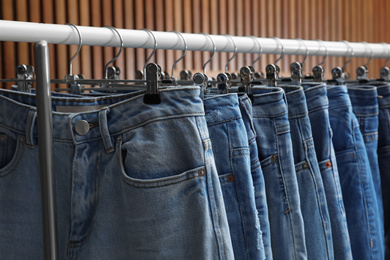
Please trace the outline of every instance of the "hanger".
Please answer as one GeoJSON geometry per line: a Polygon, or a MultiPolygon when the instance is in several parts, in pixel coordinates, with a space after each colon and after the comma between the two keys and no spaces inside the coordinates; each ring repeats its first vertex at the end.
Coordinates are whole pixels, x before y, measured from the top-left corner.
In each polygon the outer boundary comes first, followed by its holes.
{"type": "Polygon", "coordinates": [[[116,32],[120,40],[121,45],[119,50],[115,57],[105,65],[105,79],[119,79],[120,77],[120,71],[119,67],[114,66],[110,67],[108,66],[112,63],[119,57],[123,49],[123,45],[124,45],[122,36],[116,28],[112,26],[106,26],[104,27],[108,28],[113,31],[116,32]]]}
{"type": "Polygon", "coordinates": [[[281,42],[279,38],[275,37],[273,37],[277,43],[277,47],[278,49],[280,45],[281,47],[281,54],[274,63],[275,64],[270,64],[266,66],[266,70],[267,84],[269,86],[276,86],[279,79],[280,67],[277,65],[276,65],[283,56],[284,54],[284,47],[281,42]]]}
{"type": "Polygon", "coordinates": [[[380,70],[380,80],[385,81],[389,81],[390,79],[390,69],[386,66],[390,59],[389,50],[389,45],[386,43],[382,43],[385,47],[386,45],[387,53],[387,57],[388,57],[384,64],[380,70]]]}
{"type": "Polygon", "coordinates": [[[214,56],[216,51],[216,47],[215,43],[208,33],[201,33],[210,39],[211,42],[213,46],[213,50],[212,54],[208,60],[207,60],[203,66],[203,73],[195,73],[193,77],[193,82],[194,80],[195,85],[199,86],[201,90],[200,93],[202,100],[204,99],[204,95],[207,89],[208,83],[208,78],[206,74],[206,67],[208,63],[212,60],[214,56]]]}
{"type": "Polygon", "coordinates": [[[353,48],[350,46],[349,42],[345,41],[343,41],[347,47],[350,51],[350,58],[346,61],[342,67],[336,67],[332,69],[332,80],[327,82],[337,83],[335,84],[338,85],[343,85],[346,78],[347,79],[348,77],[344,70],[345,66],[351,61],[354,54],[353,48]]]}
{"type": "Polygon", "coordinates": [[[264,78],[264,74],[261,72],[256,72],[254,68],[254,65],[258,62],[261,57],[262,53],[262,47],[259,42],[260,41],[257,41],[256,37],[252,36],[247,36],[249,37],[257,44],[258,48],[259,49],[257,58],[252,62],[250,66],[247,66],[250,68],[254,75],[253,74],[254,79],[260,79],[264,78]]]}
{"type": "Polygon", "coordinates": [[[325,61],[327,57],[328,53],[327,47],[326,46],[322,40],[318,40],[316,41],[321,42],[325,49],[325,55],[322,61],[312,69],[314,79],[312,80],[315,82],[323,82],[324,80],[324,73],[325,71],[322,65],[325,61]]]}
{"type": "Polygon", "coordinates": [[[24,92],[31,92],[33,81],[34,68],[32,65],[18,64],[16,68],[16,70],[17,82],[16,80],[17,85],[13,85],[11,86],[12,90],[14,90],[24,92]]]}
{"type": "Polygon", "coordinates": [[[75,29],[78,35],[79,40],[78,47],[77,51],[76,52],[71,58],[69,62],[69,74],[65,76],[65,83],[69,85],[69,89],[71,94],[77,94],[79,95],[84,92],[84,85],[77,83],[78,80],[83,79],[85,77],[81,74],[72,74],[72,63],[73,61],[79,53],[81,49],[82,43],[82,38],[80,33],[78,29],[74,24],[69,23],[65,24],[68,25],[75,29]]]}
{"type": "Polygon", "coordinates": [[[367,83],[369,82],[368,75],[368,65],[371,61],[373,57],[373,52],[371,48],[370,47],[367,42],[361,42],[365,44],[366,48],[368,47],[370,50],[370,57],[368,61],[364,65],[360,66],[356,69],[357,79],[358,81],[359,79],[359,83],[367,83]]]}
{"type": "Polygon", "coordinates": [[[291,77],[292,85],[302,86],[302,80],[303,76],[302,73],[303,67],[306,60],[309,52],[307,47],[303,40],[301,39],[297,39],[299,43],[303,43],[302,44],[305,48],[306,49],[305,56],[302,62],[294,62],[290,64],[291,77]]]}

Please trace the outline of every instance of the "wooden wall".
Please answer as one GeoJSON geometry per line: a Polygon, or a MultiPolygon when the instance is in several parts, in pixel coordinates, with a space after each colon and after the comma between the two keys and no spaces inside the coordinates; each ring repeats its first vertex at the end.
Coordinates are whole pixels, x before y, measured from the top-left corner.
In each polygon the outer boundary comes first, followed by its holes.
{"type": "MultiPolygon", "coordinates": [[[[385,0],[183,0],[31,0],[0,0],[0,19],[62,24],[69,23],[88,26],[113,26],[119,28],[137,29],[148,28],[152,30],[218,34],[226,34],[242,36],[251,35],[262,37],[317,39],[336,41],[344,40],[357,42],[361,41],[372,42],[390,42],[390,33],[387,32],[388,16],[390,1],[385,0]]],[[[82,73],[87,78],[104,78],[104,66],[118,51],[108,47],[95,47],[83,46],[80,53],[73,63],[73,73],[82,73]]],[[[26,43],[0,42],[1,57],[0,68],[0,78],[14,78],[16,64],[34,64],[33,57],[32,44],[26,43]]],[[[134,79],[136,69],[142,69],[150,50],[127,48],[114,64],[122,69],[121,78],[134,79]]],[[[50,57],[52,78],[63,78],[68,72],[68,59],[77,51],[77,46],[50,45],[50,57]]],[[[202,65],[209,57],[210,53],[195,52],[189,51],[182,62],[177,64],[175,76],[183,68],[201,72],[202,65]]],[[[158,50],[153,60],[170,73],[172,64],[182,53],[181,51],[165,50],[158,50]]],[[[208,68],[208,74],[214,76],[223,69],[231,53],[217,53],[208,68]]],[[[237,71],[242,65],[250,65],[256,55],[239,53],[229,66],[229,71],[237,71]]],[[[302,61],[303,56],[284,56],[280,63],[283,75],[289,75],[289,64],[293,61],[302,61]]],[[[328,78],[332,67],[343,65],[346,58],[330,57],[324,63],[328,78]]],[[[370,77],[378,77],[380,68],[384,63],[385,59],[375,59],[369,65],[370,77]]],[[[275,61],[277,55],[264,55],[256,65],[256,70],[264,71],[266,65],[275,61]]],[[[354,58],[346,68],[352,77],[356,77],[355,68],[365,63],[368,59],[354,58]]],[[[305,64],[304,73],[311,73],[311,68],[321,61],[322,57],[309,57],[305,64]]]]}

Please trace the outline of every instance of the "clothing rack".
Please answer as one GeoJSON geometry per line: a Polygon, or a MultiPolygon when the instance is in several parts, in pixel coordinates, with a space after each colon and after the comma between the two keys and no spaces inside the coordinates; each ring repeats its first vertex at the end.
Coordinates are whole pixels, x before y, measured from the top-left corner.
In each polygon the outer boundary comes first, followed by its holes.
{"type": "MultiPolygon", "coordinates": [[[[79,44],[79,38],[75,29],[67,25],[48,24],[0,20],[0,41],[34,42],[37,80],[37,107],[38,131],[42,197],[43,227],[45,259],[58,259],[57,252],[57,244],[55,198],[52,141],[52,118],[50,88],[50,71],[48,49],[48,43],[55,44],[79,44]]],[[[383,43],[360,43],[354,42],[348,43],[342,42],[264,38],[259,38],[240,36],[227,37],[222,35],[210,35],[218,52],[233,52],[236,47],[237,52],[246,53],[259,53],[259,43],[264,54],[286,54],[303,55],[328,56],[336,56],[384,58],[390,57],[390,49],[388,45],[383,43]]],[[[121,43],[116,33],[109,28],[99,27],[77,26],[82,39],[83,45],[115,47],[120,47],[121,43]]],[[[123,39],[123,47],[130,48],[154,48],[154,41],[152,35],[144,30],[117,29],[123,39]]],[[[152,32],[158,45],[157,49],[165,49],[184,50],[183,40],[174,32],[152,32]]],[[[183,37],[187,43],[187,49],[194,51],[213,51],[213,45],[206,34],[198,34],[182,33],[183,37]]]]}

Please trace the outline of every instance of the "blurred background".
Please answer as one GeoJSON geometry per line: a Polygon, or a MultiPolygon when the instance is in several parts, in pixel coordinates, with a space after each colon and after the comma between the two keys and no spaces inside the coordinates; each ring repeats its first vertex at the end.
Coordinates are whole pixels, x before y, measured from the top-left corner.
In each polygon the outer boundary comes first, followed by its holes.
{"type": "MultiPolygon", "coordinates": [[[[61,24],[70,23],[87,26],[113,26],[117,28],[138,29],[146,28],[157,31],[175,31],[193,33],[228,34],[238,36],[276,37],[293,39],[298,38],[306,40],[342,41],[378,43],[383,42],[390,42],[390,33],[386,30],[389,23],[390,1],[386,0],[67,0],[0,0],[0,19],[9,20],[61,24]]],[[[118,49],[107,47],[97,47],[83,46],[80,53],[73,62],[73,73],[82,74],[87,78],[99,79],[104,77],[104,65],[117,54],[118,49]]],[[[15,69],[17,64],[34,64],[32,43],[0,42],[1,57],[0,68],[0,78],[16,78],[15,69]]],[[[126,48],[115,63],[121,70],[121,78],[134,79],[136,70],[141,70],[151,50],[126,48]]],[[[68,60],[77,51],[77,46],[50,45],[51,78],[63,79],[68,72],[68,60]]],[[[186,69],[200,73],[204,62],[210,57],[210,52],[200,52],[188,51],[184,59],[176,65],[175,74],[178,78],[180,70],[186,69]]],[[[169,72],[174,61],[182,55],[182,51],[158,50],[152,61],[157,63],[165,70],[169,72]]],[[[208,76],[215,76],[224,69],[226,62],[233,53],[217,53],[207,69],[208,76]]],[[[257,55],[240,53],[229,65],[229,72],[238,71],[241,66],[250,65],[257,55]]],[[[289,64],[294,61],[302,61],[304,56],[285,55],[278,64],[281,68],[281,75],[286,76],[290,75],[289,64]]],[[[326,78],[330,78],[330,72],[333,67],[343,65],[347,58],[343,57],[328,57],[323,65],[326,73],[326,78]]],[[[369,78],[377,78],[386,59],[373,59],[369,66],[369,78]]],[[[366,63],[368,59],[354,57],[345,69],[352,77],[356,79],[356,68],[366,63]]],[[[258,71],[264,71],[267,64],[276,61],[277,55],[264,54],[254,68],[258,71]]],[[[304,67],[304,74],[311,73],[312,68],[321,61],[323,57],[308,57],[304,67]]],[[[5,84],[1,87],[11,87],[5,84]]]]}

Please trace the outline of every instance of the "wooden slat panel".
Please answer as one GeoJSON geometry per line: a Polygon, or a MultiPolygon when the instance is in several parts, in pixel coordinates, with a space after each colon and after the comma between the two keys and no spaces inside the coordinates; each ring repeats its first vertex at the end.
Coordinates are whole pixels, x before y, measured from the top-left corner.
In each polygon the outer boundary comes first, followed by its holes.
{"type": "MultiPolygon", "coordinates": [[[[81,72],[84,76],[84,77],[88,79],[92,78],[92,66],[91,47],[89,46],[82,46],[81,50],[79,54],[81,59],[81,72]]],[[[79,7],[80,19],[79,24],[83,26],[90,26],[90,6],[89,1],[80,1],[79,3],[79,7]]]]}
{"type": "MultiPolygon", "coordinates": [[[[142,0],[135,0],[135,8],[134,12],[135,22],[135,29],[141,29],[145,28],[144,19],[144,1],[142,0]]],[[[145,49],[138,48],[137,50],[136,48],[136,57],[137,61],[136,66],[136,70],[143,70],[146,60],[145,49]]]]}
{"type": "MultiPolygon", "coordinates": [[[[174,1],[172,0],[165,0],[165,13],[164,18],[165,30],[168,31],[173,31],[175,30],[174,25],[174,1]]],[[[173,73],[171,71],[172,66],[175,61],[174,56],[174,51],[170,50],[166,50],[165,55],[167,69],[169,69],[169,73],[173,73]]],[[[179,78],[180,76],[180,72],[183,68],[183,60],[180,61],[180,62],[175,65],[174,77],[179,78]]]]}
{"type": "MultiPolygon", "coordinates": [[[[123,11],[123,2],[121,1],[115,0],[117,1],[113,1],[113,13],[114,11],[113,19],[113,23],[112,25],[116,28],[123,28],[124,26],[124,19],[122,9],[123,11]]],[[[124,51],[122,48],[122,51],[118,58],[116,59],[115,64],[111,64],[110,66],[115,66],[119,67],[120,71],[121,71],[120,78],[124,78],[125,70],[125,58],[124,51]]],[[[120,48],[116,48],[115,47],[114,52],[115,57],[120,50],[120,48]]],[[[116,32],[114,37],[119,37],[116,32]]]]}
{"type": "MultiPolygon", "coordinates": [[[[155,9],[155,15],[152,17],[155,17],[155,26],[153,26],[154,30],[161,31],[166,31],[164,21],[164,1],[160,0],[155,0],[155,5],[154,3],[155,9]]],[[[156,53],[157,58],[157,62],[163,69],[169,73],[169,76],[171,73],[171,68],[167,66],[166,62],[165,51],[166,50],[158,50],[156,53]]],[[[149,8],[153,9],[153,5],[149,8]]]]}
{"type": "MultiPolygon", "coordinates": [[[[183,24],[184,32],[188,33],[192,32],[192,11],[191,13],[192,7],[192,0],[188,0],[183,2],[183,12],[182,10],[183,18],[183,24]]],[[[184,59],[185,68],[191,70],[193,70],[194,69],[193,64],[193,52],[191,51],[189,51],[186,55],[184,59]]],[[[177,58],[181,56],[182,54],[181,50],[180,52],[180,56],[177,57],[177,58]]]]}
{"type": "MultiPolygon", "coordinates": [[[[193,28],[192,32],[195,33],[200,33],[201,31],[202,16],[201,13],[203,13],[199,10],[202,10],[201,5],[201,0],[193,0],[192,5],[193,14],[192,18],[193,22],[193,28]]],[[[202,67],[202,57],[201,59],[202,53],[198,51],[195,51],[193,55],[193,63],[194,69],[198,69],[202,67]]]]}
{"type": "MultiPolygon", "coordinates": [[[[135,67],[136,59],[135,50],[132,48],[126,48],[124,51],[126,66],[126,72],[125,77],[128,79],[133,79],[135,78],[136,66],[135,67]]],[[[124,0],[124,7],[123,11],[124,15],[124,27],[127,29],[133,29],[134,27],[134,4],[133,0],[124,0]]]]}
{"type": "MultiPolygon", "coordinates": [[[[93,46],[92,49],[92,69],[93,77],[97,79],[101,79],[104,77],[103,70],[103,47],[97,46],[93,46]]],[[[102,11],[101,0],[91,0],[91,6],[93,6],[94,7],[90,9],[91,11],[91,25],[97,27],[103,26],[102,25],[102,11]]]]}

